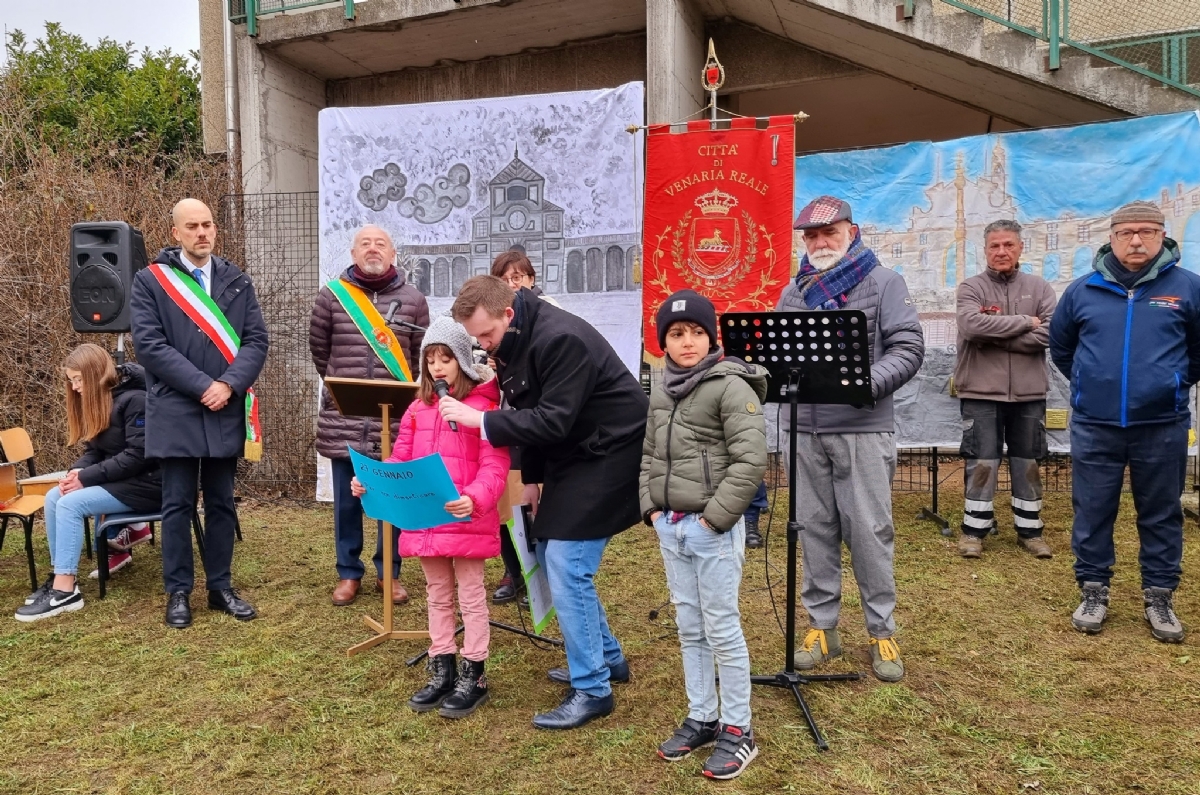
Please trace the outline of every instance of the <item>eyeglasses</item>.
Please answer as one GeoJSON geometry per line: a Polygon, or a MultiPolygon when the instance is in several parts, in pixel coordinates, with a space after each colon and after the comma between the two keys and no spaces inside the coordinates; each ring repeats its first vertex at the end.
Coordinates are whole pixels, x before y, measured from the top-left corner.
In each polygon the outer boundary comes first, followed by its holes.
{"type": "Polygon", "coordinates": [[[1130,230],[1126,229],[1115,232],[1113,235],[1116,239],[1122,242],[1129,242],[1136,234],[1142,241],[1153,240],[1164,234],[1164,229],[1142,229],[1130,230]]]}
{"type": "Polygon", "coordinates": [[[527,274],[516,271],[512,271],[502,277],[503,281],[511,285],[519,285],[524,283],[529,278],[527,274]]]}

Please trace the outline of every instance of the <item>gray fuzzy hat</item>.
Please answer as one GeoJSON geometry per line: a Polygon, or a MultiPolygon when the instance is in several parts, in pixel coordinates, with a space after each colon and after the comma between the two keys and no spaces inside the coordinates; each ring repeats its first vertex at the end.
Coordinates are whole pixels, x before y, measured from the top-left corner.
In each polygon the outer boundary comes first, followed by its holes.
{"type": "Polygon", "coordinates": [[[455,321],[448,314],[436,317],[428,328],[421,345],[420,360],[422,371],[427,346],[434,344],[443,344],[452,351],[463,373],[475,382],[483,381],[483,374],[478,371],[472,359],[472,341],[470,336],[462,325],[455,321]]]}
{"type": "Polygon", "coordinates": [[[1119,208],[1111,217],[1110,228],[1123,223],[1131,223],[1144,222],[1157,224],[1165,227],[1165,218],[1163,213],[1157,205],[1146,201],[1135,201],[1126,204],[1119,208]]]}

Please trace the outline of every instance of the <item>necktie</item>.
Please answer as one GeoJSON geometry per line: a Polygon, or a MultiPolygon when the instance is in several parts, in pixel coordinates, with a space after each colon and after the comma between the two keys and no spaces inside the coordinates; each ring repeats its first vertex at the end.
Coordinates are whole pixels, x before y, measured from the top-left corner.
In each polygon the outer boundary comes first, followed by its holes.
{"type": "Polygon", "coordinates": [[[204,278],[204,271],[200,268],[195,268],[192,272],[196,280],[202,289],[206,289],[204,278]]]}

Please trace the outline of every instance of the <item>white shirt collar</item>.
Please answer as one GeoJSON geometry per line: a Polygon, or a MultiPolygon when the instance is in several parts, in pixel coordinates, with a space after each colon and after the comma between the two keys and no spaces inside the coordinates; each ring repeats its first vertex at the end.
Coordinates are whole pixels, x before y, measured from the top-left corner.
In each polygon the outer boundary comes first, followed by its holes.
{"type": "Polygon", "coordinates": [[[202,265],[197,266],[185,255],[181,255],[181,263],[188,269],[189,273],[193,273],[198,266],[204,275],[204,288],[211,296],[212,290],[212,258],[211,253],[202,265]]]}

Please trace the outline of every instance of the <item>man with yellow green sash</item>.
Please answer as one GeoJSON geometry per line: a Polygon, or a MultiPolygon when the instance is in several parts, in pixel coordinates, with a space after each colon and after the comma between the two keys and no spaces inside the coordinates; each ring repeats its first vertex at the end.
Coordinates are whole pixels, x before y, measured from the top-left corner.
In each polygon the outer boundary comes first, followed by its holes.
{"type": "MultiPolygon", "coordinates": [[[[321,376],[411,381],[420,367],[413,357],[418,354],[424,334],[410,326],[423,329],[429,325],[429,312],[425,297],[413,286],[406,283],[405,274],[396,268],[396,251],[388,232],[372,224],[357,231],[350,252],[353,264],[320,290],[310,320],[310,349],[315,367],[321,376]]],[[[349,489],[353,473],[347,446],[376,459],[380,458],[380,420],[340,416],[327,391],[323,389],[316,444],[318,452],[332,460],[337,581],[330,599],[337,606],[351,605],[358,593],[366,569],[360,558],[364,546],[362,505],[349,489]]],[[[382,531],[377,523],[374,562],[377,586],[382,589],[382,531]]],[[[399,605],[409,598],[399,580],[400,558],[395,558],[392,600],[399,605]]],[[[395,418],[391,433],[394,438],[399,417],[395,418]]]]}
{"type": "Polygon", "coordinates": [[[218,233],[209,208],[195,199],[184,199],[174,207],[172,235],[180,245],[163,249],[151,264],[134,277],[130,306],[134,349],[147,377],[146,418],[146,457],[160,459],[163,487],[161,534],[164,584],[168,597],[166,625],[181,629],[192,624],[190,595],[195,581],[190,521],[197,501],[197,483],[204,492],[205,516],[204,566],[209,607],[243,621],[256,618],[256,610],[233,589],[230,575],[237,521],[233,486],[238,458],[258,455],[262,444],[256,399],[251,388],[266,362],[269,334],[250,278],[235,265],[211,253],[218,233]]]}

